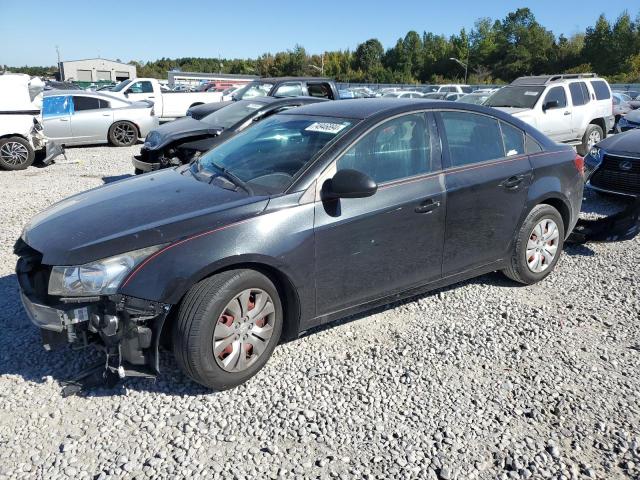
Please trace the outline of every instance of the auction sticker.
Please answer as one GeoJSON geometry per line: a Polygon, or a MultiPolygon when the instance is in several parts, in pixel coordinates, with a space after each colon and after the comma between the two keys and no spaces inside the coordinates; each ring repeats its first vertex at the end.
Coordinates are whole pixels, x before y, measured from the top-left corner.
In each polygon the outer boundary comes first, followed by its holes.
{"type": "Polygon", "coordinates": [[[305,131],[316,132],[320,132],[333,134],[337,134],[346,127],[349,123],[339,123],[319,122],[315,122],[305,128],[305,131]]]}
{"type": "Polygon", "coordinates": [[[529,96],[536,96],[540,93],[539,92],[533,91],[526,91],[525,90],[524,95],[529,96]]]}

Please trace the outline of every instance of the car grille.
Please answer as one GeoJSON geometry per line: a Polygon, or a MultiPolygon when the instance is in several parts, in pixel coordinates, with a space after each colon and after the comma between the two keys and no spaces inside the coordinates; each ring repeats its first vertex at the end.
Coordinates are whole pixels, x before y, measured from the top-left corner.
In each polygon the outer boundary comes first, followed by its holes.
{"type": "Polygon", "coordinates": [[[611,155],[605,155],[603,161],[591,179],[591,183],[594,187],[623,193],[634,194],[640,194],[640,158],[636,159],[631,159],[627,157],[611,155]],[[620,165],[624,162],[630,162],[631,169],[623,169],[620,165]]]}
{"type": "Polygon", "coordinates": [[[21,288],[26,295],[44,302],[48,299],[48,283],[52,267],[42,264],[42,254],[31,247],[20,238],[14,246],[14,253],[19,257],[16,269],[17,278],[21,288]]]}

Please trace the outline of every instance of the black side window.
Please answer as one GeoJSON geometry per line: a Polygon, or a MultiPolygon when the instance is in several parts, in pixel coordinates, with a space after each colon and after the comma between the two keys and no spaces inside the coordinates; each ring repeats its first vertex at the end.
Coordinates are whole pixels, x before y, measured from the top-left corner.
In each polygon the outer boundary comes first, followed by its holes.
{"type": "Polygon", "coordinates": [[[552,108],[565,108],[567,105],[567,100],[564,88],[559,86],[551,88],[547,94],[545,99],[545,103],[556,101],[558,102],[558,106],[552,108]]]}
{"type": "Polygon", "coordinates": [[[418,113],[404,116],[390,120],[377,127],[363,137],[342,156],[337,162],[337,169],[354,169],[366,173],[378,183],[382,183],[426,173],[431,172],[431,155],[430,140],[424,114],[418,113]]]}
{"type": "Polygon", "coordinates": [[[528,135],[526,135],[525,145],[526,151],[527,154],[538,153],[543,151],[542,147],[540,146],[538,142],[528,135]]]}
{"type": "Polygon", "coordinates": [[[448,145],[452,167],[456,167],[501,158],[505,156],[502,134],[497,119],[484,115],[461,112],[453,112],[445,111],[440,113],[443,123],[448,145]]]}
{"type": "Polygon", "coordinates": [[[73,96],[74,107],[74,111],[94,110],[99,108],[99,99],[91,97],[77,96],[73,96]]]}
{"type": "Polygon", "coordinates": [[[500,123],[505,150],[507,156],[519,155],[525,153],[524,136],[524,132],[518,128],[501,121],[500,123]]]}
{"type": "Polygon", "coordinates": [[[105,109],[110,108],[110,104],[108,101],[101,99],[99,99],[99,108],[101,109],[105,109]]]}
{"type": "Polygon", "coordinates": [[[611,98],[610,91],[605,81],[599,80],[591,81],[592,86],[594,90],[595,94],[597,100],[605,100],[611,98]]]}
{"type": "Polygon", "coordinates": [[[586,104],[589,100],[589,94],[584,83],[585,82],[575,82],[569,84],[569,88],[572,100],[573,106],[581,106],[586,104]]]}
{"type": "Polygon", "coordinates": [[[332,98],[331,89],[329,85],[325,83],[308,83],[307,86],[309,96],[320,98],[325,98],[330,99],[332,98]]]}

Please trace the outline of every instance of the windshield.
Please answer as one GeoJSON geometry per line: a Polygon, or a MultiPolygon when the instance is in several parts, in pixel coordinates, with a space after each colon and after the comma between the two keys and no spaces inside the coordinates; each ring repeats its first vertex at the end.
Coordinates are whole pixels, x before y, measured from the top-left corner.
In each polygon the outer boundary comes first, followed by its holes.
{"type": "Polygon", "coordinates": [[[121,91],[129,85],[129,84],[133,81],[129,79],[121,82],[111,89],[111,91],[117,92],[121,91]]]}
{"type": "Polygon", "coordinates": [[[458,101],[466,103],[476,104],[480,105],[484,103],[484,102],[488,97],[488,95],[467,94],[458,99],[458,101]]]}
{"type": "Polygon", "coordinates": [[[486,100],[484,105],[492,107],[502,107],[525,108],[530,109],[534,107],[545,88],[544,86],[506,86],[495,93],[486,100]]]}
{"type": "Polygon", "coordinates": [[[251,82],[239,90],[233,95],[236,100],[246,99],[254,97],[258,97],[267,96],[269,92],[274,85],[270,83],[256,82],[251,82]]]}
{"type": "Polygon", "coordinates": [[[270,193],[280,193],[290,186],[295,175],[307,166],[315,157],[318,152],[329,143],[340,137],[352,127],[353,121],[343,119],[296,115],[275,115],[225,142],[204,154],[197,162],[197,169],[214,175],[226,171],[244,182],[253,189],[264,190],[270,193]]]}
{"type": "Polygon", "coordinates": [[[200,120],[214,126],[226,129],[245,119],[264,106],[263,104],[247,101],[240,101],[221,108],[205,116],[200,120]]]}

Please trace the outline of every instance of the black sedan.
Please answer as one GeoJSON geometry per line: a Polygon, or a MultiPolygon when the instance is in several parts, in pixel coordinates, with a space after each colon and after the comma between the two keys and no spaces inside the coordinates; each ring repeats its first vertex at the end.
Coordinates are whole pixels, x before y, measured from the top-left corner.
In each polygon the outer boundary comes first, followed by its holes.
{"type": "Polygon", "coordinates": [[[304,105],[326,101],[325,99],[310,97],[288,97],[284,98],[268,97],[260,97],[227,103],[200,119],[186,117],[162,125],[148,134],[141,149],[140,155],[134,156],[133,163],[135,170],[138,174],[187,163],[197,156],[240,132],[259,121],[279,112],[304,105]]]}
{"type": "Polygon", "coordinates": [[[640,129],[635,129],[620,134],[608,137],[593,147],[585,158],[585,165],[587,173],[587,185],[597,191],[616,194],[631,197],[640,197],[640,129]]]}
{"type": "Polygon", "coordinates": [[[539,282],[552,272],[561,255],[564,242],[578,220],[583,190],[583,161],[569,146],[559,145],[515,117],[486,107],[452,102],[392,99],[356,99],[304,106],[276,114],[210,150],[192,164],[125,179],[66,199],[32,219],[16,244],[17,273],[26,310],[50,347],[69,341],[100,344],[106,352],[108,371],[121,373],[158,373],[158,345],[165,339],[185,373],[199,383],[219,390],[242,384],[261,369],[281,339],[294,338],[314,326],[498,269],[522,285],[539,282]]]}

